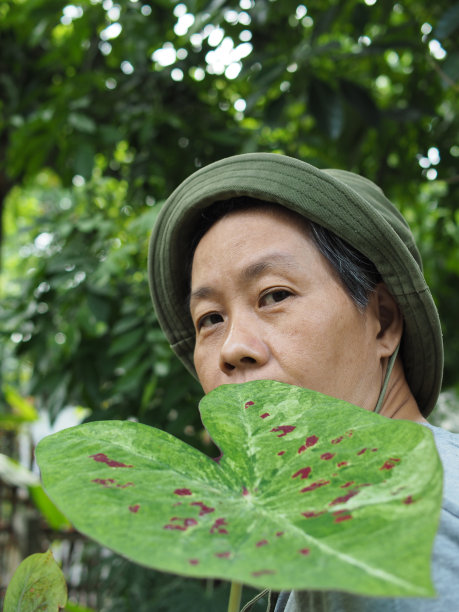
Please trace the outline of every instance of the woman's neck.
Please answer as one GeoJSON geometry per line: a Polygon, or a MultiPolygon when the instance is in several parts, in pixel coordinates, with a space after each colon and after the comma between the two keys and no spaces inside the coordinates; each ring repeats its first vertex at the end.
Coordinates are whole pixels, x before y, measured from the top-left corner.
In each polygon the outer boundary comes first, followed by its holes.
{"type": "Polygon", "coordinates": [[[380,414],[390,418],[408,420],[420,423],[425,423],[427,422],[421,413],[415,399],[407,382],[400,357],[399,356],[396,360],[391,374],[380,414]]]}

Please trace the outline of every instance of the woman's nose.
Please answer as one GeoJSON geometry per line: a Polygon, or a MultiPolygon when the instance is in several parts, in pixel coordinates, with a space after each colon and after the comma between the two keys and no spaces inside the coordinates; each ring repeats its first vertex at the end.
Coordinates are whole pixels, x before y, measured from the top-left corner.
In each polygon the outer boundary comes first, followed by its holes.
{"type": "Polygon", "coordinates": [[[256,327],[248,321],[244,322],[233,322],[224,340],[220,353],[220,367],[223,372],[228,373],[235,369],[254,369],[262,366],[269,360],[269,350],[256,327]]]}

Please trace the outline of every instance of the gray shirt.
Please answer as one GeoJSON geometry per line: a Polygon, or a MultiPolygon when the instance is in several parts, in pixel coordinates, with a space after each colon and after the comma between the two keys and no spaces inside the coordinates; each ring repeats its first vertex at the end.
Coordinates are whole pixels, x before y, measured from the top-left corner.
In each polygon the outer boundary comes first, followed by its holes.
{"type": "Polygon", "coordinates": [[[452,612],[459,609],[459,434],[455,434],[434,426],[428,425],[433,433],[444,470],[444,486],[442,508],[439,528],[434,544],[432,566],[433,579],[437,594],[437,598],[374,598],[333,591],[296,591],[280,593],[274,612],[452,612]]]}

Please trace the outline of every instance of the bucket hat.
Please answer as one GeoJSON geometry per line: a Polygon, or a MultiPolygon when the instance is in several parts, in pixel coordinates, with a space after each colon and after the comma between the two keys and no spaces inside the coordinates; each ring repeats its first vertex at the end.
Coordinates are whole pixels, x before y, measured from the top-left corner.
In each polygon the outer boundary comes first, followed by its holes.
{"type": "Polygon", "coordinates": [[[435,405],[440,391],[443,371],[443,350],[441,328],[437,310],[422,272],[422,261],[409,226],[399,211],[385,196],[379,187],[364,177],[342,170],[321,170],[303,161],[283,155],[270,153],[249,153],[223,159],[198,170],[179,185],[165,202],[159,214],[151,235],[148,259],[150,291],[159,322],[173,350],[192,374],[196,376],[193,361],[195,334],[188,306],[190,258],[190,246],[203,210],[216,201],[242,196],[277,203],[330,230],[366,256],[373,262],[397,303],[404,318],[404,328],[400,350],[408,383],[423,415],[427,416],[435,405]]]}

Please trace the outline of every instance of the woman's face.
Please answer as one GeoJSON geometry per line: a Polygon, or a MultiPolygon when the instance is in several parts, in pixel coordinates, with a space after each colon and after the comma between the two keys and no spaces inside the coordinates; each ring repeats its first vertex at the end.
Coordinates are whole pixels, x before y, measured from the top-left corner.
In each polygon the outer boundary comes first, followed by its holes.
{"type": "Polygon", "coordinates": [[[199,242],[193,258],[190,308],[196,331],[194,358],[197,373],[205,393],[222,384],[246,382],[250,380],[271,379],[315,390],[372,410],[377,402],[382,378],[381,358],[383,354],[377,292],[371,298],[368,306],[363,313],[355,305],[326,260],[317,249],[305,226],[287,214],[257,209],[230,213],[214,224],[199,242]]]}

